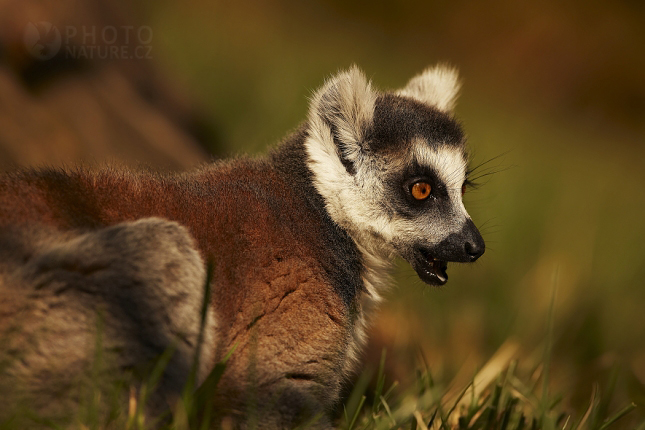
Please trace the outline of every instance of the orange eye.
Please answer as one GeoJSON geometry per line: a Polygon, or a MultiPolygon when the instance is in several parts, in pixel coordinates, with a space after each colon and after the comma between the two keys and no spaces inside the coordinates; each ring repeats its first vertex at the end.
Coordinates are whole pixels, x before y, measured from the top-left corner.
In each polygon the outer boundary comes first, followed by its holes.
{"type": "Polygon", "coordinates": [[[430,194],[432,190],[431,186],[427,183],[423,182],[418,182],[413,184],[411,188],[411,192],[413,197],[418,200],[423,200],[427,198],[430,194]]]}

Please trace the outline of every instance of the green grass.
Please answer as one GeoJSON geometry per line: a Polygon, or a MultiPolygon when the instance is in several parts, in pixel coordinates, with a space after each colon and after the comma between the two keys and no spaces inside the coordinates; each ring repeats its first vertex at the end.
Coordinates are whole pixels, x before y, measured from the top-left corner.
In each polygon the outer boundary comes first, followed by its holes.
{"type": "MultiPolygon", "coordinates": [[[[415,384],[405,390],[400,390],[396,381],[391,381],[385,372],[386,350],[382,352],[381,363],[376,373],[366,369],[360,376],[343,408],[344,412],[336,424],[341,429],[351,430],[362,429],[568,429],[603,430],[609,428],[616,428],[632,414],[636,406],[632,403],[613,411],[607,408],[612,399],[612,390],[602,394],[596,385],[593,390],[585,410],[579,415],[562,408],[563,395],[551,393],[548,388],[549,347],[545,348],[545,358],[529,372],[521,372],[517,359],[518,345],[509,339],[466,385],[454,381],[450,384],[435,379],[429,367],[419,367],[415,384]],[[368,388],[370,380],[376,384],[373,392],[368,388]]],[[[159,418],[153,420],[145,416],[145,406],[149,393],[153,391],[173,351],[171,347],[158,361],[148,379],[137,387],[110,386],[108,392],[105,385],[91,382],[86,393],[89,402],[82,402],[75,414],[69,420],[59,421],[44,419],[24,409],[16,412],[16,416],[0,424],[0,430],[29,428],[36,424],[43,428],[108,429],[142,430],[155,428],[179,430],[190,430],[227,427],[227,423],[212,421],[213,411],[208,406],[231,353],[215,367],[203,385],[194,391],[191,383],[173,408],[162,419],[166,424],[159,427],[159,418]],[[114,399],[115,390],[123,389],[128,399],[127,406],[105,401],[108,394],[114,399]]],[[[97,355],[95,367],[100,367],[101,358],[97,355]]],[[[633,428],[645,428],[645,421],[633,428]]],[[[298,428],[307,428],[315,419],[298,428]]]]}
{"type": "MultiPolygon", "coordinates": [[[[554,342],[558,270],[552,275],[551,300],[546,319],[546,331],[543,344],[532,354],[522,356],[517,339],[507,339],[471,378],[465,379],[459,374],[450,381],[435,376],[422,349],[418,351],[415,377],[412,384],[402,388],[386,371],[387,351],[382,350],[376,372],[368,365],[358,376],[342,408],[343,412],[334,424],[345,430],[392,429],[468,429],[479,430],[489,429],[602,430],[619,427],[626,422],[633,428],[645,429],[645,420],[640,423],[633,417],[636,404],[629,402],[614,409],[617,374],[615,368],[605,390],[594,384],[584,409],[576,412],[564,406],[567,394],[551,390],[550,373],[554,342]]],[[[10,418],[0,423],[0,430],[29,428],[37,424],[40,428],[109,429],[142,430],[157,428],[171,430],[205,430],[211,428],[231,428],[232,422],[213,420],[217,413],[211,406],[220,380],[235,347],[212,370],[204,382],[198,388],[193,384],[195,374],[191,374],[182,394],[168,411],[160,417],[146,417],[146,405],[176,349],[169,347],[158,359],[147,377],[141,384],[132,379],[125,385],[122,379],[115,383],[105,378],[105,360],[102,342],[102,319],[99,314],[94,356],[88,377],[79,383],[82,399],[70,416],[56,420],[40,417],[23,404],[10,418]]],[[[209,303],[210,279],[206,280],[204,304],[209,303]]],[[[315,417],[297,428],[306,429],[320,417],[315,417]]],[[[249,425],[252,429],[263,420],[251,410],[249,414],[256,416],[258,421],[249,425]]],[[[204,305],[201,318],[205,321],[206,309],[204,305]]],[[[192,369],[197,369],[199,364],[196,358],[192,369]]]]}

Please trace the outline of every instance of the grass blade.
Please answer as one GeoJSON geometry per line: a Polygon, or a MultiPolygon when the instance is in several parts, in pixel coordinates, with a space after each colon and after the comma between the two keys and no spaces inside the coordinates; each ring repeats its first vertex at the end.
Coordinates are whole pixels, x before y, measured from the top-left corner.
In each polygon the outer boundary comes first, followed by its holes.
{"type": "Polygon", "coordinates": [[[631,404],[627,406],[617,413],[611,417],[607,419],[599,429],[600,430],[604,430],[631,412],[636,408],[636,404],[632,403],[631,404]]]}
{"type": "Polygon", "coordinates": [[[416,420],[417,428],[419,428],[421,430],[428,430],[428,428],[424,422],[422,417],[419,411],[414,411],[414,413],[413,414],[416,420]]]}
{"type": "Polygon", "coordinates": [[[598,390],[598,385],[594,384],[590,401],[589,405],[585,413],[577,425],[572,428],[575,430],[585,427],[584,426],[589,419],[593,411],[596,401],[597,394],[598,390]]]}
{"type": "Polygon", "coordinates": [[[356,417],[362,407],[366,397],[364,395],[373,373],[372,369],[366,368],[361,374],[352,391],[346,404],[345,419],[345,428],[351,429],[351,422],[347,420],[352,420],[356,417]]]}
{"type": "Polygon", "coordinates": [[[559,267],[556,267],[553,274],[552,283],[552,292],[550,304],[548,311],[547,322],[547,333],[546,342],[543,360],[542,384],[541,415],[543,421],[549,409],[548,405],[549,391],[549,377],[552,351],[554,340],[554,324],[555,304],[557,292],[557,283],[559,267]]]}
{"type": "Polygon", "coordinates": [[[386,413],[392,424],[392,426],[395,426],[396,424],[396,420],[393,418],[391,410],[386,400],[382,395],[380,398],[380,400],[381,402],[386,412],[386,413]]]}
{"type": "Polygon", "coordinates": [[[366,399],[366,395],[362,395],[360,400],[356,409],[354,413],[351,421],[348,427],[348,430],[352,430],[353,427],[360,413],[366,399]]]}
{"type": "Polygon", "coordinates": [[[386,352],[387,352],[385,348],[383,348],[380,361],[378,372],[377,381],[377,385],[374,398],[375,400],[373,404],[372,412],[374,415],[378,413],[378,410],[380,403],[379,399],[381,399],[382,391],[384,387],[385,379],[385,368],[386,352]]]}

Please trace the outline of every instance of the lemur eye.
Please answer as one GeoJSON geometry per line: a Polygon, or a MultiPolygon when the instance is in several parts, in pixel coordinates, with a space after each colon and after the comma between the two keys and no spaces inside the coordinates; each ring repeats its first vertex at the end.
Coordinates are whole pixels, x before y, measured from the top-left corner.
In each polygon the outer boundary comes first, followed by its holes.
{"type": "Polygon", "coordinates": [[[431,194],[432,189],[429,183],[419,181],[413,184],[411,188],[411,193],[414,198],[418,200],[425,200],[431,194]]]}
{"type": "Polygon", "coordinates": [[[461,195],[463,196],[465,194],[467,186],[466,182],[464,182],[461,188],[461,195]]]}

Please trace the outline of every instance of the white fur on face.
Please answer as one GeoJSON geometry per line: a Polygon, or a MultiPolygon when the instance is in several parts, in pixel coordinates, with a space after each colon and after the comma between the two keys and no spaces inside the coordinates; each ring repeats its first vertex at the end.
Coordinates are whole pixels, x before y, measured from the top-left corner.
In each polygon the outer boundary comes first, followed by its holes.
{"type": "MultiPolygon", "coordinates": [[[[392,161],[384,169],[391,171],[401,168],[408,163],[416,163],[429,168],[433,170],[448,191],[449,201],[449,206],[440,213],[429,213],[412,218],[402,216],[396,213],[387,214],[383,213],[383,206],[387,206],[387,194],[382,191],[383,185],[374,169],[358,169],[357,178],[362,173],[364,178],[363,183],[374,183],[369,189],[382,192],[380,194],[372,193],[372,201],[376,201],[373,212],[370,217],[361,219],[361,227],[354,227],[366,231],[378,229],[381,234],[377,237],[372,236],[368,238],[374,242],[381,241],[386,242],[380,245],[380,249],[401,251],[415,243],[422,242],[428,245],[434,245],[439,243],[452,233],[459,233],[469,216],[463,204],[461,192],[462,186],[466,178],[467,164],[462,148],[449,146],[440,146],[434,149],[421,138],[412,143],[410,152],[405,159],[392,161]]],[[[365,202],[356,197],[355,204],[363,204],[368,205],[373,202],[365,202]]],[[[372,245],[371,249],[379,249],[376,245],[372,245]]]]}
{"type": "Polygon", "coordinates": [[[440,180],[447,188],[454,210],[464,216],[464,220],[469,217],[463,204],[461,192],[463,183],[466,179],[467,169],[467,162],[462,149],[449,146],[441,146],[436,150],[428,148],[427,144],[420,139],[413,144],[413,155],[419,164],[432,168],[437,174],[440,180]]]}
{"type": "MultiPolygon", "coordinates": [[[[392,254],[416,240],[422,240],[429,244],[439,243],[450,234],[460,231],[464,223],[469,217],[463,204],[461,193],[461,188],[466,176],[467,164],[461,149],[443,145],[435,150],[422,141],[413,142],[408,160],[395,162],[384,166],[379,160],[365,159],[357,166],[356,175],[349,174],[339,159],[331,133],[327,132],[328,136],[325,140],[319,140],[312,135],[305,143],[309,157],[309,165],[314,174],[314,185],[325,201],[327,210],[333,220],[346,230],[354,240],[368,263],[367,269],[374,268],[375,274],[388,267],[392,254]],[[411,219],[392,213],[384,212],[383,207],[388,205],[385,185],[378,172],[384,169],[394,169],[413,160],[421,165],[431,167],[448,190],[451,204],[449,211],[434,219],[423,217],[411,219]]],[[[316,136],[325,134],[319,132],[316,136]]]]}
{"type": "Polygon", "coordinates": [[[415,99],[445,112],[449,112],[453,110],[458,94],[461,85],[459,81],[457,70],[446,65],[437,65],[426,69],[426,70],[420,74],[412,78],[405,87],[397,92],[397,94],[415,99]]]}

